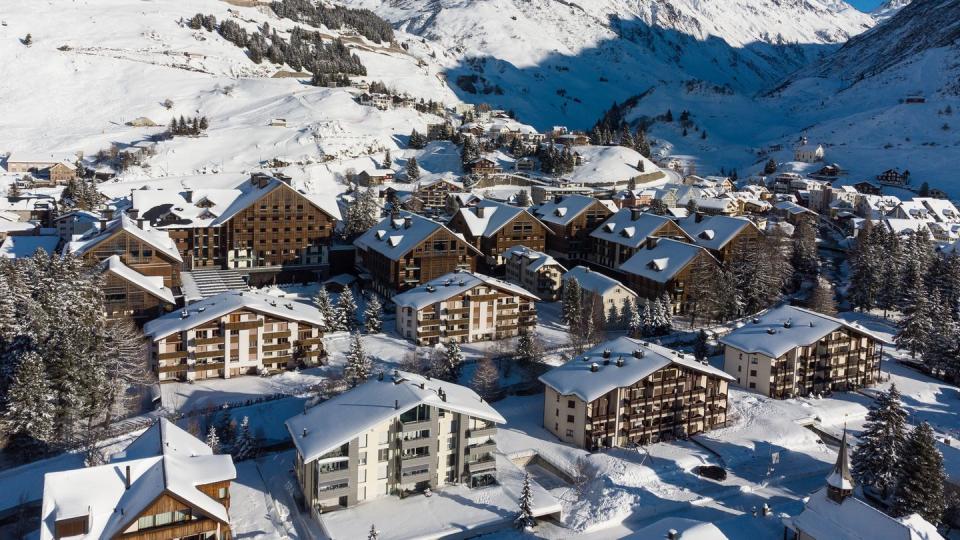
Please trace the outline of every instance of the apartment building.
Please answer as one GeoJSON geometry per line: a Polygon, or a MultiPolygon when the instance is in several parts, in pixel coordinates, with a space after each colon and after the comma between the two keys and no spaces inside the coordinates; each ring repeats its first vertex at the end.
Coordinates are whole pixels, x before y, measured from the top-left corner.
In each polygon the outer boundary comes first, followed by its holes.
{"type": "Polygon", "coordinates": [[[166,232],[152,227],[142,221],[136,221],[125,215],[112,219],[108,215],[100,220],[98,226],[66,245],[65,251],[93,264],[101,263],[116,255],[124,265],[143,276],[162,278],[164,287],[175,289],[180,286],[180,272],[184,261],[174,243],[166,232]]]}
{"type": "Polygon", "coordinates": [[[859,325],[799,307],[786,305],[772,309],[757,316],[743,326],[734,330],[719,340],[725,347],[724,370],[736,379],[737,384],[773,398],[781,399],[839,390],[851,390],[872,384],[877,381],[883,345],[888,343],[884,338],[859,325]]]}
{"type": "Polygon", "coordinates": [[[117,319],[128,317],[139,323],[159,316],[173,309],[177,305],[173,291],[165,285],[162,276],[147,276],[136,271],[124,264],[119,255],[113,255],[97,266],[103,280],[104,307],[108,319],[117,319]]]}
{"type": "Polygon", "coordinates": [[[483,254],[485,263],[491,268],[503,265],[505,253],[515,246],[524,246],[537,250],[543,251],[549,230],[544,224],[524,208],[489,200],[483,200],[469,208],[461,208],[448,224],[452,230],[461,234],[483,254]]]}
{"type": "Polygon", "coordinates": [[[295,468],[299,486],[306,504],[315,517],[323,513],[383,497],[438,489],[453,482],[478,487],[494,483],[496,478],[496,425],[504,423],[504,418],[472,390],[458,385],[409,373],[396,371],[390,376],[381,375],[286,421],[286,425],[297,450],[295,468]]]}
{"type": "Polygon", "coordinates": [[[438,222],[410,212],[395,212],[353,241],[357,249],[358,263],[369,273],[373,289],[388,298],[399,292],[411,289],[445,274],[458,270],[474,271],[480,252],[462,237],[438,222]]]}
{"type": "Polygon", "coordinates": [[[526,290],[510,283],[477,273],[463,271],[450,273],[392,297],[397,307],[396,326],[398,333],[422,346],[430,346],[451,341],[461,343],[506,339],[534,329],[537,321],[535,302],[538,298],[526,290]]]}
{"type": "Polygon", "coordinates": [[[649,237],[665,237],[693,243],[693,239],[672,220],[667,217],[645,212],[638,208],[622,208],[610,217],[590,234],[593,244],[592,262],[614,270],[635,254],[649,237]]]}
{"type": "Polygon", "coordinates": [[[682,438],[727,425],[727,386],[734,378],[720,370],[671,349],[626,337],[621,337],[598,346],[539,377],[545,385],[543,426],[561,440],[591,451],[634,444],[648,444],[682,438]]]}
{"type": "Polygon", "coordinates": [[[465,190],[463,186],[444,178],[425,181],[421,181],[418,185],[413,195],[421,204],[424,209],[436,211],[442,211],[447,208],[450,194],[463,193],[465,190]]]}
{"type": "Polygon", "coordinates": [[[763,234],[757,226],[749,219],[742,217],[735,217],[719,215],[713,216],[706,216],[700,212],[678,221],[679,226],[697,245],[709,250],[712,255],[721,262],[727,262],[731,260],[731,256],[734,251],[742,247],[749,249],[757,245],[763,234]]]}
{"type": "Polygon", "coordinates": [[[536,251],[524,246],[516,246],[504,253],[506,280],[520,286],[533,293],[543,301],[555,301],[560,299],[563,285],[563,276],[568,270],[552,257],[540,251],[536,251]]]}
{"type": "Polygon", "coordinates": [[[40,530],[40,540],[97,540],[101,539],[170,540],[198,539],[209,540],[228,540],[232,538],[229,513],[231,482],[236,479],[236,469],[229,455],[214,455],[210,447],[166,419],[160,419],[128,446],[123,453],[112,456],[108,464],[78,469],[47,473],[44,477],[40,530]]]}
{"type": "Polygon", "coordinates": [[[697,245],[666,238],[649,237],[642,248],[621,265],[619,270],[626,276],[625,280],[638,295],[651,300],[659,298],[666,292],[671,296],[673,314],[685,314],[688,309],[688,285],[698,261],[702,259],[712,264],[720,264],[707,250],[697,245]]]}
{"type": "Polygon", "coordinates": [[[281,370],[302,365],[316,365],[325,354],[322,341],[324,322],[317,309],[313,306],[252,291],[228,291],[193,303],[180,310],[148,322],[144,327],[144,334],[151,343],[151,360],[160,382],[195,380],[219,377],[223,378],[281,370]]]}
{"type": "Polygon", "coordinates": [[[254,173],[247,181],[224,188],[207,187],[199,182],[183,180],[184,190],[158,188],[133,190],[131,194],[132,209],[127,212],[133,218],[146,220],[154,227],[168,232],[182,256],[185,270],[205,268],[233,269],[249,275],[251,280],[257,282],[268,281],[280,273],[312,278],[329,265],[329,250],[336,222],[340,217],[338,207],[321,196],[304,193],[293,188],[287,176],[272,177],[263,173],[254,173]]]}
{"type": "Polygon", "coordinates": [[[560,259],[579,260],[586,260],[592,252],[592,242],[590,234],[618,209],[611,201],[603,201],[584,195],[573,195],[563,196],[557,195],[552,201],[545,202],[534,210],[534,215],[550,228],[553,234],[547,236],[546,245],[547,252],[560,259]]]}

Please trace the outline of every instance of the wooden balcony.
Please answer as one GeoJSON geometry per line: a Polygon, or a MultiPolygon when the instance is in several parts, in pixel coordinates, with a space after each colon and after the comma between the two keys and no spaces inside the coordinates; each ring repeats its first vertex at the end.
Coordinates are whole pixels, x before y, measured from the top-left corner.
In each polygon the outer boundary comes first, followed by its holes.
{"type": "Polygon", "coordinates": [[[284,351],[290,350],[292,347],[292,343],[281,343],[277,344],[265,344],[262,348],[263,352],[284,351]]]}
{"type": "Polygon", "coordinates": [[[171,351],[173,352],[157,353],[157,360],[185,359],[189,356],[187,351],[171,351]]]}
{"type": "Polygon", "coordinates": [[[297,343],[303,346],[312,345],[323,344],[323,337],[310,337],[308,338],[299,339],[297,343]]]}
{"type": "Polygon", "coordinates": [[[197,346],[208,345],[214,345],[221,344],[225,341],[223,336],[219,336],[215,337],[193,338],[193,344],[197,346]]]}
{"type": "Polygon", "coordinates": [[[252,321],[229,322],[223,323],[224,329],[229,330],[235,331],[251,329],[256,329],[264,325],[262,320],[254,320],[252,321]]]}
{"type": "Polygon", "coordinates": [[[176,364],[172,365],[160,366],[156,369],[160,373],[185,372],[189,370],[189,365],[185,364],[176,364]]]}
{"type": "Polygon", "coordinates": [[[224,357],[227,351],[220,349],[214,349],[216,350],[200,351],[195,351],[192,355],[194,358],[199,359],[211,358],[220,357],[224,357]]]}
{"type": "Polygon", "coordinates": [[[195,371],[216,370],[222,370],[225,366],[224,362],[213,362],[211,363],[198,363],[194,365],[192,369],[195,371]]]}
{"type": "Polygon", "coordinates": [[[264,340],[269,340],[290,337],[290,331],[279,331],[277,332],[266,332],[262,335],[264,340]]]}

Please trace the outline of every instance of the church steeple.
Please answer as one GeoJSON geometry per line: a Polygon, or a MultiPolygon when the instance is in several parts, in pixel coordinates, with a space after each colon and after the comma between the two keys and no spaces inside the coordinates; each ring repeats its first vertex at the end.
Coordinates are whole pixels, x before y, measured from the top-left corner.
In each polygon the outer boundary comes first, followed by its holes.
{"type": "Polygon", "coordinates": [[[831,473],[827,478],[827,497],[831,500],[839,504],[852,494],[854,488],[854,484],[849,465],[847,446],[846,428],[844,428],[836,463],[831,473]]]}

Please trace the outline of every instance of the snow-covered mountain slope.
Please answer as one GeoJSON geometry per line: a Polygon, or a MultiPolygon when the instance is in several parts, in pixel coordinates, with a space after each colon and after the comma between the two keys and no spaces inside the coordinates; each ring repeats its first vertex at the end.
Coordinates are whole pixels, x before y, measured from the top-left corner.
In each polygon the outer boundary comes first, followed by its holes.
{"type": "MultiPolygon", "coordinates": [[[[5,70],[0,82],[0,156],[8,152],[83,152],[87,157],[116,143],[119,149],[165,130],[164,126],[172,116],[207,116],[210,127],[202,138],[179,137],[160,143],[147,168],[135,168],[124,174],[124,180],[216,172],[239,173],[257,168],[261,162],[275,158],[301,164],[300,176],[318,181],[373,164],[366,155],[387,149],[397,150],[413,128],[423,131],[438,118],[409,109],[379,110],[358,105],[347,90],[312,87],[294,78],[275,77],[281,66],[253,63],[244,52],[214,32],[192,30],[181,22],[197,13],[214,14],[218,20],[233,20],[251,32],[264,22],[283,34],[295,24],[278,18],[267,8],[241,7],[216,0],[130,2],[126,0],[5,0],[0,11],[0,54],[5,70]],[[126,123],[138,117],[147,117],[160,127],[135,127],[126,123]],[[285,118],[287,127],[268,126],[273,118],[285,118]],[[21,41],[29,33],[33,41],[29,47],[21,41]]],[[[383,80],[399,90],[415,92],[417,96],[452,103],[458,101],[435,70],[395,46],[377,46],[353,35],[352,41],[372,80],[383,80]]]]}
{"type": "Polygon", "coordinates": [[[886,0],[871,13],[876,20],[883,21],[891,17],[904,7],[910,4],[911,0],[886,0]]]}
{"type": "Polygon", "coordinates": [[[738,92],[751,95],[829,52],[848,39],[874,25],[874,19],[839,0],[592,0],[588,1],[540,0],[342,0],[338,3],[371,9],[401,29],[425,38],[437,45],[430,58],[448,68],[448,81],[465,101],[485,101],[514,110],[539,128],[562,122],[575,127],[589,127],[609,103],[656,87],[700,79],[720,93],[738,92]]]}

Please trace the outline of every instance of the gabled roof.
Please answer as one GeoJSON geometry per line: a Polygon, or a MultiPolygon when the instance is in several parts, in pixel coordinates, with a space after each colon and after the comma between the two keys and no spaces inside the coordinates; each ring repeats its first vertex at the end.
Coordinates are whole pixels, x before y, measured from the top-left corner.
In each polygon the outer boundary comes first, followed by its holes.
{"type": "Polygon", "coordinates": [[[158,340],[171,334],[192,328],[241,309],[246,309],[273,316],[281,319],[300,321],[322,327],[324,323],[322,316],[315,307],[304,303],[276,297],[256,291],[230,291],[206,298],[185,307],[179,311],[172,312],[151,321],[144,326],[144,335],[154,340],[158,340]]]}
{"type": "MultiPolygon", "coordinates": [[[[361,249],[371,249],[393,260],[399,260],[418,245],[440,230],[447,230],[450,234],[462,239],[463,237],[455,233],[440,223],[414,213],[406,212],[399,212],[396,218],[389,216],[356,239],[353,243],[361,249]]],[[[469,249],[478,254],[481,252],[464,240],[469,249]]]]}
{"type": "Polygon", "coordinates": [[[396,371],[393,375],[367,381],[355,388],[322,403],[286,421],[286,426],[304,462],[310,462],[351,440],[364,432],[421,404],[432,406],[498,423],[505,423],[504,419],[498,412],[471,389],[437,379],[428,379],[418,374],[396,371]]]}
{"type": "Polygon", "coordinates": [[[637,219],[633,219],[634,210],[624,207],[611,216],[599,227],[589,234],[592,237],[632,248],[639,248],[648,237],[657,235],[662,228],[671,225],[671,219],[648,212],[640,213],[637,219]]]}
{"type": "Polygon", "coordinates": [[[840,490],[853,490],[854,486],[854,482],[850,470],[849,459],[847,449],[847,437],[846,428],[844,428],[838,452],[836,464],[827,478],[827,485],[840,490]]]}
{"type": "Polygon", "coordinates": [[[111,461],[114,462],[132,459],[139,459],[161,455],[178,455],[187,457],[213,454],[212,449],[199,439],[195,437],[166,418],[160,418],[142,433],[121,452],[111,456],[111,461]]]}
{"type": "MultiPolygon", "coordinates": [[[[472,237],[489,237],[494,235],[507,224],[528,210],[515,206],[487,199],[478,202],[475,206],[462,208],[457,212],[466,225],[472,237]],[[478,214],[483,213],[483,218],[478,214]]],[[[536,219],[532,214],[531,218],[536,219]]]]}
{"type": "MultiPolygon", "coordinates": [[[[11,235],[6,237],[0,246],[0,257],[7,258],[20,258],[31,257],[39,248],[45,251],[52,255],[60,241],[59,236],[51,236],[33,235],[23,236],[11,235]]],[[[33,228],[32,223],[30,228],[33,228]]]]}
{"type": "Polygon", "coordinates": [[[481,285],[498,289],[507,294],[519,296],[533,300],[537,300],[536,296],[521,287],[499,279],[472,272],[461,271],[446,274],[419,286],[394,296],[392,300],[398,307],[410,307],[418,310],[437,302],[441,302],[481,285]]]}
{"type": "Polygon", "coordinates": [[[101,263],[100,268],[105,272],[109,272],[125,280],[146,292],[170,304],[176,303],[172,290],[164,286],[164,281],[162,276],[146,276],[132,269],[123,263],[118,255],[113,255],[101,263]]]}
{"type": "Polygon", "coordinates": [[[701,216],[701,221],[697,223],[697,215],[678,220],[678,225],[693,239],[696,244],[712,250],[721,250],[731,241],[735,239],[741,232],[750,227],[756,228],[752,221],[742,217],[720,216],[701,216]]]}
{"type": "Polygon", "coordinates": [[[636,293],[619,281],[603,274],[592,270],[584,266],[577,266],[565,273],[562,278],[563,282],[572,279],[576,280],[580,284],[581,288],[597,295],[602,296],[612,291],[618,287],[632,296],[636,298],[636,293]]]}
{"type": "Polygon", "coordinates": [[[534,210],[534,214],[545,223],[551,223],[565,226],[571,222],[595,203],[600,202],[599,200],[585,195],[574,194],[565,196],[558,203],[552,200],[544,203],[539,207],[534,210]]]}
{"type": "Polygon", "coordinates": [[[803,513],[789,519],[789,523],[796,529],[801,530],[812,538],[838,540],[939,540],[943,539],[934,526],[916,514],[898,520],[854,497],[847,497],[840,505],[826,497],[827,488],[822,488],[808,497],[803,513]]]}
{"type": "Polygon", "coordinates": [[[700,246],[666,238],[658,239],[653,247],[646,246],[642,248],[620,266],[619,270],[626,273],[643,277],[659,283],[665,283],[671,280],[689,264],[702,252],[712,257],[700,246]]]}
{"type": "Polygon", "coordinates": [[[523,257],[528,259],[533,262],[528,264],[527,268],[532,271],[536,271],[546,266],[557,266],[561,271],[566,272],[566,268],[550,255],[529,248],[525,246],[514,246],[504,253],[504,257],[508,259],[515,257],[523,257]]]}
{"type": "Polygon", "coordinates": [[[121,230],[152,246],[159,253],[163,253],[168,257],[178,262],[182,262],[181,256],[174,243],[167,233],[150,227],[142,229],[130,218],[125,214],[121,214],[120,217],[109,222],[104,230],[95,229],[90,231],[79,240],[71,242],[67,245],[67,252],[79,255],[86,253],[121,230]]]}
{"type": "Polygon", "coordinates": [[[889,342],[884,338],[872,332],[861,325],[795,306],[783,305],[769,310],[756,316],[750,321],[719,339],[720,343],[730,346],[748,353],[759,353],[773,358],[777,358],[796,347],[811,345],[832,332],[842,328],[846,328],[875,339],[883,343],[889,342]]]}
{"type": "Polygon", "coordinates": [[[575,395],[587,402],[593,401],[616,388],[629,386],[663,368],[671,365],[675,365],[730,381],[733,377],[721,370],[697,361],[692,357],[658,345],[626,337],[622,337],[601,344],[579,356],[539,377],[539,380],[562,395],[575,395]],[[598,371],[591,371],[595,363],[598,371]],[[617,364],[619,359],[623,365],[617,364]]]}
{"type": "Polygon", "coordinates": [[[34,153],[24,152],[12,152],[7,159],[7,163],[47,163],[72,162],[76,161],[77,157],[76,153],[66,152],[58,152],[46,153],[38,152],[34,153]]]}

